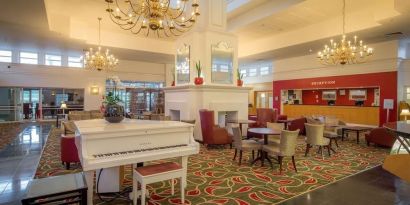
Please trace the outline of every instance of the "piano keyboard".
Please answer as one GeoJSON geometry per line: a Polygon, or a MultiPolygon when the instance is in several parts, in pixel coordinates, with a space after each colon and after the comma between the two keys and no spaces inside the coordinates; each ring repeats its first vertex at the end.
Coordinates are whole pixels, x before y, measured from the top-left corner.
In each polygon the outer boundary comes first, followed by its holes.
{"type": "Polygon", "coordinates": [[[149,151],[165,149],[181,147],[188,146],[187,144],[177,144],[179,145],[174,145],[159,147],[147,148],[135,150],[125,151],[111,153],[99,154],[92,155],[95,159],[112,157],[125,156],[123,155],[134,154],[149,151]]]}

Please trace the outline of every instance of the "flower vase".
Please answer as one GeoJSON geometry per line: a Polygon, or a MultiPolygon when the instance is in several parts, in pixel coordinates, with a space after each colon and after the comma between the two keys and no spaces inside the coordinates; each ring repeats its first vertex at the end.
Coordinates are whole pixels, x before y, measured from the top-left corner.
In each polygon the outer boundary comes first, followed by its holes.
{"type": "Polygon", "coordinates": [[[196,77],[194,81],[195,85],[202,85],[203,83],[203,78],[201,77],[196,77]]]}
{"type": "Polygon", "coordinates": [[[105,120],[111,123],[117,123],[121,122],[124,118],[124,108],[122,105],[116,104],[109,104],[105,106],[105,110],[104,114],[105,120]]]}

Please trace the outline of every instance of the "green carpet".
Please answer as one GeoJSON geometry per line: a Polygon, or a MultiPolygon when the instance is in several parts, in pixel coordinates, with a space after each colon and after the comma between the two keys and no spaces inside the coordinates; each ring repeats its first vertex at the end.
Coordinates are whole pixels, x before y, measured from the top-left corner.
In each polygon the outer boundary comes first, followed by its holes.
{"type": "MultiPolygon", "coordinates": [[[[245,153],[242,166],[238,166],[237,161],[232,161],[234,149],[207,149],[201,146],[200,153],[189,158],[188,171],[188,185],[186,191],[186,204],[237,204],[241,205],[252,204],[274,204],[341,179],[380,164],[389,151],[388,149],[366,146],[364,142],[358,145],[352,140],[339,143],[340,147],[330,158],[326,153],[324,160],[316,153],[317,149],[311,149],[311,156],[304,157],[305,144],[302,139],[298,141],[296,160],[298,174],[293,169],[290,158],[284,158],[284,169],[282,175],[279,174],[278,165],[274,163],[274,170],[268,166],[260,167],[260,163],[250,167],[249,162],[250,153],[245,153]]],[[[59,130],[53,129],[50,134],[36,173],[37,178],[59,175],[81,171],[81,165],[73,165],[71,169],[66,171],[60,160],[59,130]]],[[[178,184],[174,197],[170,193],[170,185],[168,181],[149,185],[150,197],[149,204],[180,204],[178,184]]],[[[127,166],[124,184],[131,185],[130,166],[127,166]]],[[[126,204],[128,203],[118,200],[109,204],[126,204]]]]}

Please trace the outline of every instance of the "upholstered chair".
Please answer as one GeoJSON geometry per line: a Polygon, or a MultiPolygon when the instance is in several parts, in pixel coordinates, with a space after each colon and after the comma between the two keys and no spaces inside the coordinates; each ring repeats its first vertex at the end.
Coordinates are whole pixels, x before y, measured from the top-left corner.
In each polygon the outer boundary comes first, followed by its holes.
{"type": "Polygon", "coordinates": [[[60,139],[61,147],[60,151],[61,151],[60,155],[63,166],[64,164],[66,165],[66,169],[69,170],[70,168],[70,163],[76,163],[80,162],[78,155],[77,146],[76,148],[75,141],[75,136],[73,135],[68,135],[62,134],[60,139]]]}
{"type": "Polygon", "coordinates": [[[319,146],[319,149],[323,159],[323,149],[327,147],[328,151],[329,156],[331,155],[330,150],[331,149],[329,145],[330,144],[330,140],[329,139],[324,137],[324,124],[311,124],[307,123],[305,124],[306,130],[306,143],[307,143],[305,155],[306,157],[309,152],[310,148],[314,146],[319,146]]]}
{"type": "Polygon", "coordinates": [[[233,160],[235,160],[237,155],[238,149],[239,151],[239,165],[241,165],[243,151],[252,151],[252,159],[254,159],[255,155],[254,157],[255,150],[258,151],[262,148],[262,144],[257,142],[253,140],[242,140],[242,137],[240,128],[237,126],[233,127],[232,126],[233,136],[233,143],[235,148],[235,152],[233,160]]]}
{"type": "Polygon", "coordinates": [[[232,136],[230,136],[225,128],[222,128],[217,125],[214,124],[214,111],[206,110],[204,109],[199,111],[200,117],[200,121],[202,134],[203,142],[206,146],[211,145],[223,145],[230,144],[232,147],[232,136]]]}
{"type": "MultiPolygon", "coordinates": [[[[267,128],[270,128],[276,130],[283,130],[285,129],[284,124],[285,123],[272,123],[268,122],[267,124],[267,128]]],[[[280,135],[269,135],[268,138],[268,143],[271,144],[273,143],[278,144],[280,143],[280,135]]]]}
{"type": "MultiPolygon", "coordinates": [[[[254,124],[249,124],[249,128],[266,128],[267,124],[267,122],[276,122],[277,114],[277,110],[269,108],[257,108],[256,111],[257,112],[256,121],[254,124]]],[[[247,135],[249,139],[251,137],[258,138],[262,138],[262,136],[257,134],[250,133],[248,131],[247,135]]]]}
{"type": "Polygon", "coordinates": [[[368,133],[365,134],[365,138],[368,146],[370,146],[370,143],[372,143],[383,146],[388,147],[392,147],[396,139],[392,133],[388,132],[389,131],[385,128],[380,127],[372,130],[368,133]]]}
{"type": "MultiPolygon", "coordinates": [[[[262,153],[266,155],[266,154],[271,155],[278,156],[278,160],[280,167],[280,175],[282,172],[282,162],[284,157],[291,157],[295,172],[297,172],[294,155],[295,155],[296,148],[297,142],[297,138],[299,134],[299,130],[291,131],[286,130],[282,130],[281,132],[280,139],[280,144],[273,144],[263,145],[262,149],[262,153]]],[[[272,163],[270,162],[272,167],[273,167],[272,163]]]]}
{"type": "Polygon", "coordinates": [[[306,134],[305,129],[306,118],[304,117],[300,117],[302,118],[298,118],[293,120],[288,124],[288,128],[287,129],[291,131],[293,131],[299,129],[300,131],[299,130],[299,135],[303,135],[304,136],[306,134]]]}
{"type": "Polygon", "coordinates": [[[287,115],[286,115],[281,114],[277,116],[277,120],[287,120],[288,116],[287,118],[287,115]]]}

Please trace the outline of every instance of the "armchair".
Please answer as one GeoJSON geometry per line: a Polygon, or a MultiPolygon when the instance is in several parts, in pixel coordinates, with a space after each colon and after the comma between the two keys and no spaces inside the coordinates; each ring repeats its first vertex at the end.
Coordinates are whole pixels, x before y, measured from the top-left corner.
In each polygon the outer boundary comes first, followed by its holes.
{"type": "Polygon", "coordinates": [[[306,118],[302,117],[302,118],[295,119],[291,121],[288,125],[288,130],[293,131],[297,130],[297,129],[301,130],[299,132],[299,135],[306,135],[305,127],[305,123],[307,122],[306,118]]]}
{"type": "Polygon", "coordinates": [[[201,132],[202,132],[203,144],[207,145],[223,145],[230,144],[232,148],[232,136],[230,136],[225,128],[222,128],[217,125],[214,125],[214,111],[206,110],[200,110],[199,112],[200,116],[201,132]]]}
{"type": "MultiPolygon", "coordinates": [[[[268,122],[276,122],[277,118],[277,112],[275,109],[267,108],[257,108],[256,111],[257,112],[256,121],[254,124],[249,124],[249,128],[266,128],[268,122]]],[[[260,135],[254,134],[248,132],[247,134],[248,138],[254,137],[258,138],[262,138],[260,135]]]]}
{"type": "Polygon", "coordinates": [[[389,131],[385,128],[380,127],[372,130],[368,133],[365,134],[365,138],[368,146],[372,143],[379,145],[388,147],[392,147],[396,139],[393,135],[392,133],[388,132],[389,131]]]}
{"type": "Polygon", "coordinates": [[[62,134],[60,139],[61,141],[61,159],[63,166],[65,163],[67,171],[69,168],[70,170],[70,163],[74,162],[75,163],[81,162],[80,161],[78,156],[78,152],[75,143],[75,139],[74,135],[66,135],[62,134]]]}

